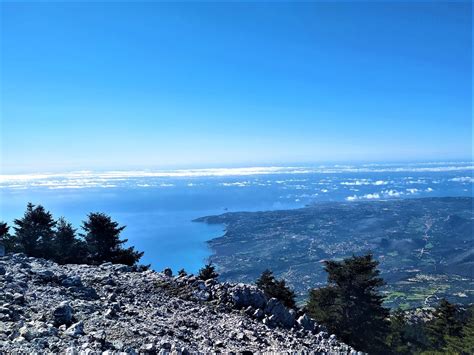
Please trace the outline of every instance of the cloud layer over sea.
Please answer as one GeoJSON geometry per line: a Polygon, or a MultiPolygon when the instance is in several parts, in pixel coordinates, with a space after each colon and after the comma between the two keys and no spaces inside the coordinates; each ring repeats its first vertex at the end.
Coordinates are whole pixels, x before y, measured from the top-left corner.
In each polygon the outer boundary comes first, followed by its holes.
{"type": "Polygon", "coordinates": [[[40,173],[32,174],[0,175],[0,191],[12,191],[37,189],[60,190],[95,189],[194,189],[215,187],[216,189],[229,188],[275,189],[279,199],[310,202],[312,200],[344,200],[348,201],[385,199],[435,195],[454,190],[458,194],[472,194],[473,176],[474,165],[470,162],[424,162],[420,163],[396,164],[328,165],[296,167],[263,167],[159,170],[107,171],[103,172],[81,171],[62,173],[40,173]]]}

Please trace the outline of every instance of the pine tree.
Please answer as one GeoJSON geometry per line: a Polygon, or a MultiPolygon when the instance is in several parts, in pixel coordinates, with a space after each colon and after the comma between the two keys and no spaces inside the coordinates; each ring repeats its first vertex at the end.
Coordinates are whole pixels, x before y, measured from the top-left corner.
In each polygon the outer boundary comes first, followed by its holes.
{"type": "Polygon", "coordinates": [[[16,245],[15,238],[9,233],[10,227],[4,222],[0,222],[0,244],[3,244],[6,253],[10,252],[14,252],[18,250],[16,245]]]}
{"type": "Polygon", "coordinates": [[[308,313],[316,320],[320,323],[326,325],[331,332],[335,334],[335,329],[341,322],[342,314],[342,310],[341,306],[337,300],[339,293],[336,287],[330,286],[319,288],[310,290],[309,295],[309,300],[305,308],[308,313]]]}
{"type": "Polygon", "coordinates": [[[29,202],[23,218],[14,220],[15,237],[19,251],[23,252],[29,256],[51,259],[54,255],[53,250],[53,241],[54,233],[53,229],[56,224],[50,212],[45,211],[44,207],[40,205],[36,206],[29,202]]]}
{"type": "Polygon", "coordinates": [[[407,336],[406,331],[407,324],[406,322],[404,310],[398,309],[393,312],[390,318],[390,332],[387,338],[387,344],[390,350],[390,353],[397,354],[411,354],[412,352],[410,349],[410,341],[407,336]]]}
{"type": "Polygon", "coordinates": [[[294,291],[289,288],[286,284],[285,280],[278,280],[274,277],[273,272],[268,269],[264,271],[256,282],[257,287],[263,291],[267,297],[271,298],[275,298],[281,301],[286,307],[291,308],[296,308],[295,295],[294,291]]]}
{"type": "Polygon", "coordinates": [[[262,273],[256,282],[256,286],[260,289],[264,291],[275,282],[275,278],[272,271],[268,269],[267,269],[262,272],[262,273]]]}
{"type": "Polygon", "coordinates": [[[427,325],[428,338],[432,348],[439,349],[445,348],[447,344],[446,339],[449,337],[461,337],[462,324],[458,318],[458,310],[456,305],[452,304],[445,299],[442,299],[439,304],[434,313],[434,318],[427,325]]]}
{"type": "Polygon", "coordinates": [[[199,270],[198,278],[205,281],[210,279],[214,279],[218,277],[218,275],[215,270],[215,266],[210,263],[209,263],[199,270]]]}
{"type": "Polygon", "coordinates": [[[67,222],[64,218],[60,218],[57,222],[54,241],[55,257],[55,261],[60,264],[76,263],[77,264],[86,263],[87,253],[84,242],[76,237],[76,231],[71,224],[67,222]]]}
{"type": "Polygon", "coordinates": [[[447,345],[445,348],[446,352],[450,354],[458,354],[467,355],[474,354],[474,315],[471,313],[466,323],[462,328],[460,336],[446,336],[445,338],[447,345]]]}
{"type": "Polygon", "coordinates": [[[388,332],[388,322],[389,310],[382,306],[383,298],[379,293],[379,288],[384,285],[383,279],[379,277],[378,262],[374,260],[372,254],[358,257],[354,256],[340,261],[325,261],[325,269],[328,273],[328,286],[318,290],[311,290],[307,308],[308,312],[319,322],[326,325],[330,331],[338,335],[341,340],[353,346],[358,350],[374,353],[386,352],[385,338],[388,332]]]}
{"type": "Polygon", "coordinates": [[[3,241],[9,238],[9,229],[10,227],[4,222],[0,222],[0,240],[3,241]]]}
{"type": "Polygon", "coordinates": [[[133,247],[125,249],[121,246],[129,240],[120,240],[120,234],[125,228],[125,226],[119,226],[118,222],[112,221],[111,217],[103,213],[90,213],[87,220],[83,222],[82,228],[85,233],[80,235],[85,238],[87,246],[89,259],[92,264],[100,264],[106,262],[118,263],[128,265],[135,265],[144,253],[135,251],[133,247]]]}

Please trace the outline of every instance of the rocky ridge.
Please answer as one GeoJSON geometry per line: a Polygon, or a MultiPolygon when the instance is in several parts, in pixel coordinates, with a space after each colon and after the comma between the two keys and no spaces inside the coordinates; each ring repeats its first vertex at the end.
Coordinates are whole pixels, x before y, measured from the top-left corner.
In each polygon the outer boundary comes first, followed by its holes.
{"type": "Polygon", "coordinates": [[[169,270],[161,273],[150,270],[137,270],[127,266],[108,263],[99,266],[81,265],[59,265],[50,261],[28,257],[21,253],[0,257],[0,353],[52,352],[73,354],[118,353],[154,353],[265,352],[298,352],[356,354],[352,348],[340,342],[307,316],[285,308],[277,299],[269,299],[259,290],[253,286],[242,284],[219,283],[214,280],[203,281],[192,275],[172,276],[169,270]]]}

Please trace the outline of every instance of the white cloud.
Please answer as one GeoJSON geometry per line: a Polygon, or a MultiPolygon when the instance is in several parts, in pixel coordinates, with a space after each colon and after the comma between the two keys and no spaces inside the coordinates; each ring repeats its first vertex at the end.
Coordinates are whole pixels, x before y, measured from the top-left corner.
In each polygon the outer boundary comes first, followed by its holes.
{"type": "Polygon", "coordinates": [[[350,186],[355,186],[370,185],[370,182],[366,179],[360,179],[358,180],[346,182],[342,182],[340,183],[341,185],[350,186]]]}
{"type": "Polygon", "coordinates": [[[358,186],[373,185],[378,186],[385,185],[389,184],[389,181],[379,180],[372,182],[371,180],[367,179],[357,179],[359,180],[349,181],[345,181],[340,183],[340,185],[351,186],[358,186]]]}
{"type": "Polygon", "coordinates": [[[360,196],[354,195],[346,197],[345,199],[348,201],[365,200],[381,199],[380,198],[380,194],[378,193],[371,193],[360,196]]]}
{"type": "Polygon", "coordinates": [[[58,189],[79,189],[88,188],[88,186],[74,185],[60,185],[56,186],[51,186],[47,188],[53,190],[58,189]]]}
{"type": "Polygon", "coordinates": [[[231,187],[235,186],[238,187],[243,187],[251,185],[249,181],[240,181],[242,182],[225,183],[221,183],[219,184],[220,186],[231,187]]]}
{"type": "Polygon", "coordinates": [[[390,189],[392,190],[385,190],[381,192],[384,196],[391,197],[399,197],[403,195],[403,192],[397,191],[398,190],[394,190],[390,189]]]}
{"type": "Polygon", "coordinates": [[[298,190],[305,190],[309,188],[305,185],[290,185],[290,187],[292,187],[298,190]]]}
{"type": "Polygon", "coordinates": [[[464,177],[456,177],[449,180],[449,181],[465,183],[472,183],[474,182],[474,178],[472,177],[466,176],[464,177]]]}
{"type": "Polygon", "coordinates": [[[363,198],[368,199],[379,199],[380,197],[381,196],[377,193],[372,193],[374,194],[367,194],[363,196],[363,198]]]}
{"type": "Polygon", "coordinates": [[[354,201],[358,199],[358,196],[356,195],[352,195],[354,196],[349,196],[345,198],[347,201],[354,201]]]}
{"type": "Polygon", "coordinates": [[[425,184],[427,183],[426,180],[422,179],[419,179],[415,180],[411,180],[407,181],[407,184],[425,184]]]}

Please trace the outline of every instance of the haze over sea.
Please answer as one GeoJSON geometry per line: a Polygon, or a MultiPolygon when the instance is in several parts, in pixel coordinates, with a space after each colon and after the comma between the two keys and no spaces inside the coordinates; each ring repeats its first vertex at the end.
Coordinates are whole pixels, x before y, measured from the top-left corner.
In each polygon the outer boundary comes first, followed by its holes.
{"type": "Polygon", "coordinates": [[[224,226],[212,226],[191,222],[195,218],[232,211],[248,211],[296,208],[320,201],[334,201],[383,200],[387,199],[453,196],[473,196],[473,162],[424,162],[396,164],[324,165],[289,167],[216,168],[210,169],[121,171],[94,172],[90,171],[11,175],[0,175],[0,218],[10,223],[22,215],[28,202],[44,205],[56,217],[64,216],[78,228],[87,213],[99,211],[109,214],[122,225],[128,225],[123,234],[137,249],[145,252],[142,262],[159,270],[169,266],[175,271],[181,268],[194,272],[201,267],[210,253],[205,241],[223,234],[224,226]]]}

